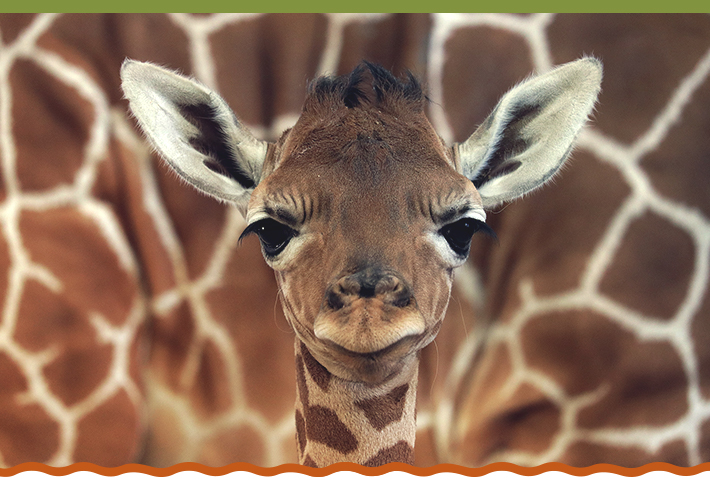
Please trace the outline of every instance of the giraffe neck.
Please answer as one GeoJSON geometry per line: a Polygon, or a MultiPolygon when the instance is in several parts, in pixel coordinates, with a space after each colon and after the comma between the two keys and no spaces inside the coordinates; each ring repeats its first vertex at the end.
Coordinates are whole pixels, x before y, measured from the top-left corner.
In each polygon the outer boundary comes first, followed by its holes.
{"type": "Polygon", "coordinates": [[[413,452],[416,428],[415,411],[418,365],[418,360],[413,361],[406,371],[400,373],[393,379],[381,385],[373,386],[344,380],[331,374],[314,358],[303,343],[297,339],[296,344],[297,395],[296,406],[297,439],[300,463],[307,466],[322,467],[339,462],[351,462],[367,466],[377,466],[392,462],[401,462],[413,464],[413,452]]]}

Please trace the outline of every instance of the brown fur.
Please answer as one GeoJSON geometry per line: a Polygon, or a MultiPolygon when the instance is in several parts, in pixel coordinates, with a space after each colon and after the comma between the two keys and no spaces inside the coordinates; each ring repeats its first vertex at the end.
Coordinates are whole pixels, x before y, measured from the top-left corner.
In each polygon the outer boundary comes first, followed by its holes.
{"type": "MultiPolygon", "coordinates": [[[[482,282],[481,292],[466,269],[457,277],[450,305],[436,342],[423,351],[420,369],[416,463],[421,467],[449,461],[473,467],[498,460],[537,464],[555,460],[582,467],[603,461],[633,467],[657,460],[686,465],[710,460],[710,424],[706,411],[689,411],[687,399],[698,399],[704,407],[710,398],[710,292],[701,288],[695,308],[684,297],[702,265],[698,229],[706,228],[710,211],[707,156],[710,125],[710,85],[706,74],[678,108],[679,117],[656,137],[659,146],[640,157],[638,172],[650,181],[652,199],[698,212],[694,224],[679,224],[674,212],[644,213],[628,225],[602,277],[605,293],[653,327],[690,306],[687,344],[676,344],[662,335],[649,340],[642,328],[633,333],[618,320],[573,302],[519,325],[522,287],[530,279],[535,295],[545,301],[577,290],[608,230],[635,187],[601,147],[608,141],[625,149],[647,133],[710,48],[710,18],[706,15],[557,15],[542,22],[535,16],[513,16],[515,23],[536,22],[549,42],[545,52],[531,47],[526,36],[479,16],[458,15],[451,25],[431,14],[406,14],[348,20],[321,14],[273,14],[228,20],[206,38],[211,56],[193,60],[193,49],[201,40],[170,15],[67,14],[51,19],[22,57],[7,67],[12,149],[1,152],[0,197],[3,209],[18,205],[17,218],[4,216],[0,247],[0,294],[4,306],[0,358],[0,467],[28,461],[57,464],[87,461],[110,467],[138,461],[162,467],[189,460],[220,467],[239,461],[268,466],[297,461],[293,421],[294,392],[293,335],[280,309],[276,282],[252,237],[237,248],[236,236],[244,226],[238,214],[183,185],[115,121],[102,107],[125,114],[117,71],[125,57],[148,60],[186,72],[218,88],[244,122],[276,141],[286,116],[300,113],[308,81],[323,69],[347,73],[364,57],[399,72],[409,67],[430,81],[434,102],[424,107],[447,140],[465,140],[509,87],[541,67],[540,58],[559,64],[591,52],[605,62],[605,82],[593,129],[605,142],[580,148],[555,185],[489,216],[501,245],[477,239],[469,267],[475,266],[482,282]],[[102,206],[139,269],[123,270],[99,220],[87,216],[88,206],[102,206]],[[55,195],[76,181],[81,168],[89,166],[88,141],[95,133],[99,154],[83,196],[70,199],[55,195]],[[126,332],[131,346],[110,345],[94,326],[97,312],[115,327],[143,326],[126,332]],[[48,269],[61,282],[62,290],[45,278],[20,269],[24,258],[48,269]],[[559,391],[587,402],[571,426],[567,401],[554,396],[559,391]],[[131,383],[107,385],[110,361],[124,360],[113,365],[131,383]],[[24,351],[47,364],[34,372],[15,355],[24,351]],[[342,43],[335,59],[329,59],[329,27],[342,43]],[[146,301],[146,310],[129,320],[134,301],[146,301]],[[85,79],[91,90],[78,89],[68,72],[85,79]],[[656,447],[645,442],[665,432],[671,434],[656,447]],[[609,386],[598,398],[583,398],[600,386],[609,386]],[[56,72],[40,61],[40,55],[50,54],[56,72]],[[532,384],[542,376],[550,382],[546,391],[532,384]],[[174,234],[171,242],[162,237],[160,225],[174,234]],[[107,398],[95,396],[105,387],[114,389],[107,398]],[[30,385],[49,389],[29,392],[30,385]]],[[[4,50],[36,28],[42,18],[32,14],[2,14],[0,28],[4,50]]]]}

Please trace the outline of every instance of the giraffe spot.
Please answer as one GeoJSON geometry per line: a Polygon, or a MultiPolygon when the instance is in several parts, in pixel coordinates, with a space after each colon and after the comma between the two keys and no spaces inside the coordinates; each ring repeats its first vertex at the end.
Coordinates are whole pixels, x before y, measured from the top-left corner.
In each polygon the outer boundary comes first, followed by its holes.
{"type": "Polygon", "coordinates": [[[465,465],[478,465],[485,464],[487,455],[492,449],[486,444],[491,440],[488,436],[488,423],[499,414],[501,406],[501,390],[505,389],[506,381],[512,373],[512,368],[508,344],[500,343],[492,346],[486,346],[481,358],[469,366],[459,391],[454,398],[458,400],[455,410],[456,415],[455,423],[462,434],[461,438],[454,440],[454,448],[453,452],[460,453],[460,457],[451,461],[465,465]]]}
{"type": "Polygon", "coordinates": [[[436,465],[440,462],[437,455],[436,440],[436,435],[435,428],[431,426],[422,429],[418,429],[416,433],[416,442],[414,448],[414,459],[416,460],[415,467],[427,467],[436,465]]]}
{"type": "Polygon", "coordinates": [[[699,459],[704,460],[710,459],[710,419],[706,419],[701,425],[699,434],[701,439],[699,449],[699,459]]]}
{"type": "Polygon", "coordinates": [[[383,448],[374,456],[362,464],[363,466],[370,467],[375,467],[384,465],[393,462],[400,462],[412,465],[414,464],[414,449],[405,441],[398,441],[396,444],[388,448],[383,448]]]}
{"type": "Polygon", "coordinates": [[[631,143],[650,128],[652,123],[685,77],[691,72],[710,46],[710,19],[702,15],[604,14],[577,15],[557,15],[546,31],[550,40],[552,58],[555,63],[562,63],[576,59],[584,52],[590,53],[604,62],[604,78],[599,100],[601,106],[594,116],[595,127],[624,143],[631,143]]]}
{"type": "Polygon", "coordinates": [[[0,398],[0,452],[0,456],[8,466],[30,461],[46,462],[56,450],[59,444],[59,432],[57,423],[53,420],[37,405],[23,405],[16,403],[17,395],[25,391],[28,385],[24,375],[16,363],[4,352],[0,351],[0,398]]]}
{"type": "Polygon", "coordinates": [[[62,285],[62,295],[66,303],[84,312],[97,312],[114,325],[123,325],[133,304],[138,287],[136,278],[121,265],[118,255],[107,241],[100,227],[93,221],[75,208],[67,207],[37,212],[24,211],[20,219],[20,230],[24,244],[32,260],[44,266],[59,279],[62,285]]]}
{"type": "Polygon", "coordinates": [[[299,454],[303,453],[307,442],[305,426],[305,421],[299,409],[296,409],[295,413],[296,429],[296,439],[298,446],[299,450],[299,454]]]}
{"type": "Polygon", "coordinates": [[[5,13],[0,18],[0,30],[2,43],[7,45],[13,42],[32,22],[37,14],[21,13],[5,13]]]}
{"type": "Polygon", "coordinates": [[[698,367],[698,378],[702,395],[706,401],[710,399],[710,291],[706,291],[703,303],[695,316],[691,326],[691,336],[695,355],[697,359],[698,367]]]}
{"type": "MultiPolygon", "coordinates": [[[[172,171],[163,165],[159,165],[156,169],[156,178],[159,185],[160,193],[164,199],[164,204],[181,249],[183,250],[189,278],[194,280],[204,274],[205,270],[214,257],[216,245],[225,234],[225,226],[228,213],[227,206],[199,193],[196,189],[184,182],[177,181],[172,171]]],[[[163,163],[155,156],[155,164],[163,163]]]]}
{"type": "Polygon", "coordinates": [[[27,382],[23,374],[15,361],[12,360],[8,355],[1,351],[0,352],[0,379],[2,379],[2,383],[0,383],[0,399],[11,402],[17,394],[27,389],[27,382]]]}
{"type": "Polygon", "coordinates": [[[357,401],[354,405],[362,410],[371,425],[376,429],[380,431],[390,424],[401,419],[404,410],[406,399],[406,394],[409,388],[409,384],[404,384],[383,395],[368,399],[357,401]]]}
{"type": "Polygon", "coordinates": [[[463,455],[465,464],[481,464],[487,462],[493,457],[497,458],[504,457],[507,452],[520,452],[540,453],[550,448],[561,425],[560,408],[541,391],[529,384],[523,384],[508,397],[503,398],[492,393],[485,414],[474,411],[471,415],[480,417],[475,422],[468,424],[459,451],[463,455]]]}
{"type": "Polygon", "coordinates": [[[636,467],[645,464],[644,460],[647,458],[647,454],[639,448],[614,445],[609,445],[597,444],[586,441],[580,441],[572,444],[560,458],[560,462],[573,467],[585,467],[601,463],[607,463],[619,466],[628,467],[636,467]]]}
{"type": "Polygon", "coordinates": [[[242,376],[243,392],[249,405],[260,412],[270,422],[275,423],[293,412],[295,387],[294,366],[294,343],[293,334],[278,303],[278,289],[273,271],[266,265],[261,254],[258,238],[246,238],[238,249],[234,249],[225,266],[224,275],[219,287],[209,292],[205,297],[215,318],[230,335],[230,339],[240,357],[241,369],[246,375],[242,376]]]}
{"type": "Polygon", "coordinates": [[[114,467],[133,462],[141,447],[141,440],[140,409],[131,400],[125,391],[121,390],[87,414],[78,422],[76,447],[73,457],[73,462],[89,462],[106,467],[114,467]]]}
{"type": "Polygon", "coordinates": [[[145,191],[150,180],[146,178],[142,166],[143,161],[138,157],[132,146],[118,138],[114,128],[112,131],[107,159],[98,165],[96,171],[96,180],[92,187],[91,196],[100,202],[114,206],[122,225],[127,226],[126,233],[141,262],[141,273],[145,278],[146,289],[155,297],[176,287],[176,274],[171,256],[173,253],[161,234],[154,215],[146,207],[146,202],[149,202],[145,191]]]}
{"type": "Polygon", "coordinates": [[[190,307],[187,302],[181,302],[167,314],[154,316],[148,328],[151,348],[150,359],[151,372],[162,380],[174,391],[182,391],[181,376],[191,345],[194,341],[195,331],[195,321],[190,307]]]}
{"type": "MultiPolygon", "coordinates": [[[[675,440],[677,441],[672,441],[666,444],[659,450],[658,454],[654,453],[653,456],[653,460],[661,459],[668,463],[676,466],[689,467],[691,464],[689,459],[687,446],[684,440],[675,440]]],[[[708,459],[706,458],[701,456],[701,459],[708,459]]],[[[700,439],[703,439],[702,434],[700,439]]]]}
{"type": "Polygon", "coordinates": [[[200,354],[199,367],[195,376],[190,398],[197,414],[208,418],[224,412],[232,405],[232,395],[229,382],[227,365],[222,353],[217,347],[213,341],[205,341],[200,354]]]}
{"type": "Polygon", "coordinates": [[[57,79],[32,61],[19,60],[14,65],[10,73],[10,79],[13,89],[13,132],[17,141],[17,174],[21,188],[25,191],[41,191],[63,184],[73,184],[76,173],[83,163],[90,130],[95,119],[94,107],[73,88],[57,79]]]}
{"type": "Polygon", "coordinates": [[[258,466],[264,466],[266,450],[261,433],[251,426],[242,426],[235,429],[229,429],[209,439],[202,445],[197,457],[200,464],[216,467],[221,467],[236,462],[246,462],[258,466]]]}
{"type": "Polygon", "coordinates": [[[43,369],[44,376],[51,391],[59,397],[66,406],[70,406],[86,398],[99,387],[109,374],[113,358],[113,348],[109,345],[99,345],[92,343],[85,345],[78,345],[72,342],[62,353],[43,369]]]}
{"type": "Polygon", "coordinates": [[[337,71],[341,73],[349,72],[363,59],[382,65],[386,65],[395,75],[400,76],[407,68],[413,72],[426,72],[425,58],[422,54],[422,46],[426,45],[432,22],[430,15],[420,14],[392,14],[381,19],[367,22],[352,22],[345,27],[343,34],[343,46],[337,71]]]}
{"type": "Polygon", "coordinates": [[[453,128],[455,141],[463,141],[472,133],[477,125],[481,124],[496,105],[500,97],[513,85],[525,78],[533,68],[530,58],[529,48],[524,39],[515,33],[492,27],[465,27],[453,31],[446,43],[446,59],[443,71],[443,87],[444,109],[453,128]],[[505,58],[507,62],[501,63],[500,58],[505,58]],[[473,50],[470,45],[478,45],[473,50]]]}
{"type": "Polygon", "coordinates": [[[312,355],[305,345],[301,344],[301,352],[303,356],[303,360],[306,368],[311,378],[319,387],[322,391],[327,392],[331,377],[331,373],[324,368],[312,355]]]}
{"type": "Polygon", "coordinates": [[[631,223],[625,236],[610,266],[601,281],[599,288],[600,292],[625,305],[646,315],[664,319],[672,317],[678,310],[686,295],[693,270],[695,257],[693,241],[687,233],[656,214],[649,213],[631,223]]]}
{"type": "Polygon", "coordinates": [[[18,323],[14,338],[19,344],[32,351],[51,349],[55,350],[55,357],[43,369],[42,373],[52,393],[59,397],[66,406],[70,406],[89,396],[98,387],[108,374],[112,360],[112,346],[99,341],[97,329],[90,324],[86,317],[86,313],[79,309],[65,295],[55,293],[36,281],[29,281],[25,284],[18,315],[22,322],[18,323]]]}
{"type": "Polygon", "coordinates": [[[495,318],[507,319],[519,309],[520,281],[532,279],[535,293],[541,296],[554,295],[578,286],[592,256],[624,199],[629,195],[629,188],[615,168],[598,160],[588,153],[581,151],[574,154],[572,160],[566,163],[558,183],[539,190],[527,197],[524,202],[510,203],[501,215],[493,216],[490,221],[501,241],[500,246],[477,254],[476,260],[481,266],[489,291],[491,315],[495,318]]]}
{"type": "Polygon", "coordinates": [[[70,347],[81,349],[93,344],[98,344],[96,329],[92,327],[83,311],[69,301],[65,296],[56,293],[37,281],[30,280],[25,283],[17,317],[23,321],[18,323],[14,338],[21,345],[27,349],[37,351],[53,347],[63,351],[70,347]]]}
{"type": "Polygon", "coordinates": [[[353,434],[338,417],[336,413],[328,407],[317,406],[310,406],[306,408],[306,432],[308,440],[321,443],[341,453],[346,454],[355,450],[358,446],[358,442],[353,434]]]}
{"type": "Polygon", "coordinates": [[[314,468],[318,468],[319,467],[312,458],[308,455],[307,454],[302,464],[305,466],[314,468]]]}
{"type": "Polygon", "coordinates": [[[596,393],[597,400],[581,409],[577,418],[578,427],[590,429],[607,428],[621,428],[639,425],[659,426],[678,421],[688,410],[687,392],[688,383],[679,354],[669,343],[660,341],[643,341],[616,323],[593,311],[577,310],[550,313],[529,320],[520,333],[527,368],[537,370],[553,380],[565,392],[571,396],[596,393]]]}
{"type": "Polygon", "coordinates": [[[710,178],[710,166],[707,160],[707,152],[710,152],[710,138],[707,134],[710,129],[710,113],[707,108],[710,103],[710,79],[707,79],[693,95],[687,105],[683,107],[682,116],[669,130],[666,136],[657,148],[643,158],[641,165],[649,177],[654,187],[663,197],[672,199],[687,206],[699,209],[706,217],[710,216],[710,191],[707,187],[706,179],[710,178]]]}
{"type": "Polygon", "coordinates": [[[38,405],[17,405],[13,399],[0,399],[0,453],[5,464],[11,466],[26,462],[48,462],[50,458],[58,449],[60,445],[59,426],[57,421],[53,419],[38,405]]]}
{"type": "Polygon", "coordinates": [[[609,373],[620,364],[628,347],[634,345],[633,336],[599,314],[591,311],[568,311],[549,313],[543,316],[530,319],[521,331],[521,340],[522,350],[528,367],[539,371],[551,378],[571,396],[576,396],[599,388],[606,380],[609,373]]]}
{"type": "Polygon", "coordinates": [[[173,68],[188,72],[190,67],[190,60],[187,34],[167,15],[145,15],[137,14],[113,15],[81,13],[61,15],[53,24],[50,35],[45,35],[39,39],[39,44],[42,48],[57,51],[73,63],[98,76],[104,92],[113,106],[122,100],[118,71],[124,58],[149,59],[160,65],[168,65],[173,68]]]}
{"type": "Polygon", "coordinates": [[[237,28],[222,28],[211,36],[210,43],[216,62],[217,81],[225,95],[225,99],[246,123],[254,125],[272,125],[275,118],[288,113],[300,112],[308,79],[315,78],[326,40],[327,22],[325,15],[309,13],[294,15],[270,14],[240,22],[237,28]],[[258,65],[262,68],[244,69],[239,65],[258,65]],[[234,45],[243,46],[235,50],[234,45]]]}
{"type": "Polygon", "coordinates": [[[297,389],[300,402],[304,409],[310,404],[308,400],[309,396],[308,387],[306,382],[304,366],[302,355],[296,355],[296,367],[297,389]]]}
{"type": "Polygon", "coordinates": [[[675,441],[666,445],[657,452],[648,452],[637,447],[620,445],[616,443],[607,445],[585,441],[579,441],[572,444],[560,458],[559,461],[567,465],[575,467],[585,467],[601,463],[605,463],[623,467],[637,467],[661,460],[677,466],[688,466],[687,450],[683,441],[675,441]]]}

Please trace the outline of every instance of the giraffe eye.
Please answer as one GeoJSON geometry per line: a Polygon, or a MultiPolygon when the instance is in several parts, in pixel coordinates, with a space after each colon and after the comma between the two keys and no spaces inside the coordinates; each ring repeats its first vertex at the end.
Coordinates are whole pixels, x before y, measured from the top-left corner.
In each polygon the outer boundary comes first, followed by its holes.
{"type": "Polygon", "coordinates": [[[448,224],[438,231],[445,239],[451,248],[458,256],[463,257],[467,256],[469,252],[472,238],[475,233],[479,231],[483,231],[492,237],[496,238],[494,231],[485,223],[476,219],[468,218],[464,218],[455,222],[448,224]]]}
{"type": "Polygon", "coordinates": [[[248,226],[240,237],[240,240],[253,233],[258,236],[261,243],[264,254],[268,257],[275,257],[283,251],[292,238],[296,236],[298,232],[291,228],[272,219],[269,218],[258,221],[248,226]]]}

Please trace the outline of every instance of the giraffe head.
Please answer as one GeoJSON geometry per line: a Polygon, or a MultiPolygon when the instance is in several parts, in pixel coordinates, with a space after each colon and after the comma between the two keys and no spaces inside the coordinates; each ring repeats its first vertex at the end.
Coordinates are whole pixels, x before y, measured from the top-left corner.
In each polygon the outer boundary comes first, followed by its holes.
{"type": "Polygon", "coordinates": [[[244,215],[248,225],[242,236],[257,234],[267,263],[275,270],[286,317],[314,357],[333,374],[347,380],[376,384],[387,380],[415,362],[418,352],[436,337],[448,304],[454,269],[466,261],[472,237],[477,231],[492,232],[485,223],[485,209],[521,196],[548,181],[566,160],[576,136],[590,114],[601,84],[601,64],[587,57],[525,81],[506,94],[488,118],[465,142],[447,147],[424,115],[425,96],[413,76],[401,81],[382,68],[364,62],[347,76],[320,79],[312,84],[299,121],[275,143],[261,142],[252,136],[218,95],[195,81],[150,64],[126,61],[121,70],[123,88],[138,122],[157,150],[184,180],[217,199],[233,203],[244,215]]]}

